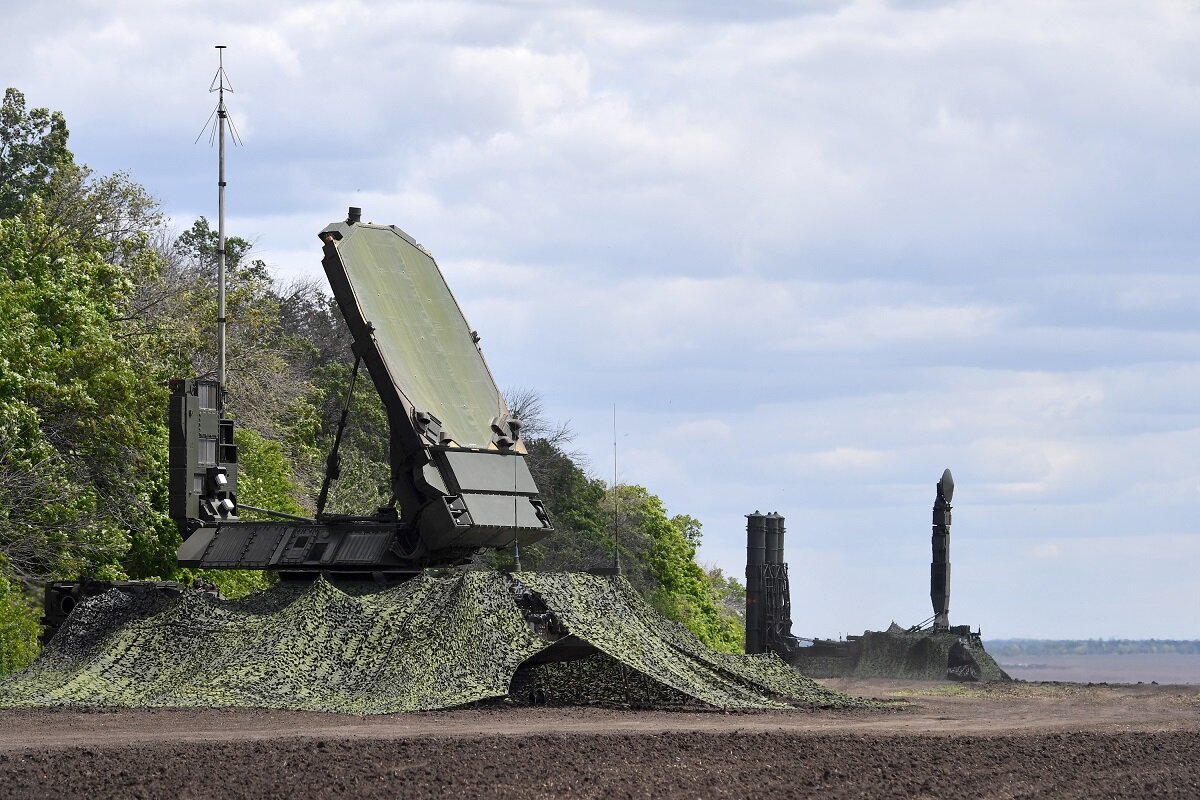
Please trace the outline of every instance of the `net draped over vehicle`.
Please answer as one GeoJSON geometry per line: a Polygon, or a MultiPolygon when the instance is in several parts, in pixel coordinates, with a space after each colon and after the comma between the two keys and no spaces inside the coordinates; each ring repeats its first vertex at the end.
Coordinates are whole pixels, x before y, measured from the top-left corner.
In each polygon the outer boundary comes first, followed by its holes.
{"type": "Polygon", "coordinates": [[[773,654],[751,656],[714,653],[681,626],[657,615],[624,578],[573,573],[503,573],[454,570],[422,576],[386,590],[357,595],[320,580],[306,586],[282,585],[234,602],[200,594],[132,596],[115,590],[85,601],[30,668],[0,684],[0,707],[92,706],[131,707],[257,707],[367,714],[443,709],[487,700],[560,704],[587,702],[634,707],[700,707],[734,709],[855,706],[863,704],[800,675],[773,654]]]}

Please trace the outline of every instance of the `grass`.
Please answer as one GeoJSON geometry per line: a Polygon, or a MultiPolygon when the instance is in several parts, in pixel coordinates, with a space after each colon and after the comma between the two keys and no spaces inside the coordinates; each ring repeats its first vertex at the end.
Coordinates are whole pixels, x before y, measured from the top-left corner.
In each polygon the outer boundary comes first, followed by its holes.
{"type": "Polygon", "coordinates": [[[1081,687],[1067,684],[1053,684],[1018,682],[984,682],[982,683],[941,683],[928,686],[895,690],[891,694],[898,697],[957,697],[991,699],[1004,699],[1016,697],[1049,696],[1066,696],[1078,694],[1081,687]]]}

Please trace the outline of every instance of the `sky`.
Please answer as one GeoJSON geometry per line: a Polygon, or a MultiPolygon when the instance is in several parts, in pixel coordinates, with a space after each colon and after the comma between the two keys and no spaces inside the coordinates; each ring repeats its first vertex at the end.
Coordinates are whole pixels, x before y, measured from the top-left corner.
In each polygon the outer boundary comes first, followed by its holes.
{"type": "Polygon", "coordinates": [[[216,212],[215,151],[201,134],[216,98],[207,92],[221,43],[234,93],[226,99],[243,143],[228,154],[228,230],[250,239],[281,279],[322,276],[317,232],[358,205],[365,220],[400,226],[433,252],[473,327],[499,384],[539,391],[551,418],[569,422],[594,475],[612,480],[615,407],[618,480],[646,485],[669,509],[703,522],[702,562],[744,577],[746,513],[776,511],[785,515],[795,634],[830,637],[929,618],[931,504],[943,468],[955,474],[950,622],[981,629],[985,638],[1200,638],[1200,224],[1200,6],[1196,2],[1079,0],[720,2],[444,2],[108,0],[1,1],[0,76],[35,105],[65,112],[76,158],[102,173],[125,170],[159,199],[178,230],[216,212]]]}

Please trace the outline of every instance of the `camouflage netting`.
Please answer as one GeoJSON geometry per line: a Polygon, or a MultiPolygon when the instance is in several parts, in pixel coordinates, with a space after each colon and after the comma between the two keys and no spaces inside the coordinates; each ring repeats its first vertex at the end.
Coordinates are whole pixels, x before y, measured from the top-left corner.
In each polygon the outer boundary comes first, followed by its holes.
{"type": "Polygon", "coordinates": [[[132,596],[115,590],[83,602],[33,665],[0,684],[0,707],[87,706],[147,707],[242,706],[368,714],[441,709],[487,700],[620,704],[634,707],[689,706],[730,709],[857,706],[865,703],[821,687],[773,656],[738,656],[714,653],[678,624],[659,617],[624,579],[578,574],[456,572],[424,575],[391,589],[354,596],[320,580],[307,586],[282,585],[236,602],[191,592],[171,600],[158,595],[132,596]]]}
{"type": "Polygon", "coordinates": [[[866,631],[861,638],[861,653],[853,672],[854,677],[877,677],[937,680],[1005,680],[1009,679],[983,647],[969,637],[948,633],[937,633],[929,631],[909,632],[893,623],[887,632],[866,631]]]}
{"type": "Polygon", "coordinates": [[[926,630],[913,632],[899,627],[893,622],[887,631],[867,631],[844,642],[818,642],[811,647],[801,648],[790,654],[791,663],[804,674],[819,677],[889,678],[903,679],[980,681],[1011,680],[987,652],[977,634],[964,635],[926,630]]]}

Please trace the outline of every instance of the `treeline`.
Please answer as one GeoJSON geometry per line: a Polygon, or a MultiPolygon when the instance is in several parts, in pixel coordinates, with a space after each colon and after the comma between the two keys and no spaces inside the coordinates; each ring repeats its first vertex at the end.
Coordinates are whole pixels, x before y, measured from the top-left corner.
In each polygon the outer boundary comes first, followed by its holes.
{"type": "MultiPolygon", "coordinates": [[[[63,115],[43,108],[28,109],[22,93],[9,88],[0,109],[0,454],[0,674],[19,668],[36,656],[41,584],[79,577],[210,580],[232,597],[269,585],[272,575],[255,572],[185,570],[174,562],[180,534],[167,515],[167,387],[171,377],[215,377],[215,299],[217,234],[203,217],[176,235],[147,191],[126,174],[99,176],[74,160],[63,115]]],[[[311,514],[348,384],[352,360],[349,334],[324,286],[308,282],[279,283],[244,238],[227,237],[227,383],[240,453],[239,499],[246,504],[299,514],[311,514]]],[[[530,462],[558,533],[520,553],[523,568],[577,570],[612,562],[614,543],[625,574],[652,604],[719,650],[741,649],[744,589],[737,581],[695,563],[701,524],[687,515],[669,515],[659,498],[642,486],[611,486],[592,476],[570,446],[570,429],[550,422],[535,391],[508,392],[509,405],[521,415],[530,462]]],[[[382,405],[369,382],[359,381],[342,450],[342,470],[326,508],[335,512],[367,512],[389,500],[388,433],[382,405]]],[[[478,568],[502,566],[513,554],[480,555],[478,568]]]]}
{"type": "Polygon", "coordinates": [[[986,649],[994,656],[1096,655],[1151,654],[1162,653],[1200,655],[1200,640],[1139,640],[1117,639],[1060,640],[1010,639],[985,642],[986,649]]]}

